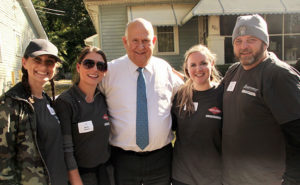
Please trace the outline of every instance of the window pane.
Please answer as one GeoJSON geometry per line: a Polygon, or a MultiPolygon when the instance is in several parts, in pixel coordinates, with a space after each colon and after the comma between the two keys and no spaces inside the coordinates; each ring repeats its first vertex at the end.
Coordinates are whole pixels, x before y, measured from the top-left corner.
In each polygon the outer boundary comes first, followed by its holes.
{"type": "Polygon", "coordinates": [[[232,38],[230,37],[226,37],[225,40],[225,63],[232,63],[236,62],[236,60],[234,56],[234,54],[232,42],[232,38]]]}
{"type": "Polygon", "coordinates": [[[269,41],[270,39],[269,43],[269,47],[268,50],[274,52],[280,60],[281,58],[282,60],[282,36],[270,36],[269,41]]]}
{"type": "Polygon", "coordinates": [[[166,26],[164,27],[157,27],[157,32],[158,48],[158,52],[174,52],[174,34],[173,27],[171,26],[166,26]]]}
{"type": "Polygon", "coordinates": [[[220,16],[220,33],[221,35],[225,35],[229,36],[232,35],[232,34],[238,15],[226,15],[224,16],[220,16]]]}
{"type": "Polygon", "coordinates": [[[300,58],[300,47],[299,49],[300,43],[300,37],[299,35],[297,36],[285,36],[284,38],[285,44],[284,46],[285,56],[284,60],[287,61],[294,61],[298,59],[296,58],[300,58]]]}
{"type": "Polygon", "coordinates": [[[266,20],[268,27],[269,34],[282,34],[282,23],[283,15],[271,14],[270,15],[266,15],[266,20]]]}
{"type": "Polygon", "coordinates": [[[285,27],[284,25],[285,29],[285,33],[300,33],[300,14],[286,14],[284,20],[285,18],[285,23],[284,21],[285,27]]]}

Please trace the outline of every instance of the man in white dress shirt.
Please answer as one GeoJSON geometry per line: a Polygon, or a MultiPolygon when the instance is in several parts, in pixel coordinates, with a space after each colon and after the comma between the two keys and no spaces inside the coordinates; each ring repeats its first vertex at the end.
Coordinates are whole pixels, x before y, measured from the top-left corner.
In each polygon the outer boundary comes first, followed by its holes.
{"type": "Polygon", "coordinates": [[[171,182],[171,168],[172,148],[171,143],[173,136],[171,129],[171,119],[170,110],[173,96],[183,82],[178,76],[173,73],[170,65],[162,59],[152,56],[156,38],[154,35],[152,24],[144,19],[138,18],[128,23],[127,25],[123,42],[127,55],[121,57],[110,62],[108,66],[108,72],[100,85],[100,88],[107,98],[107,102],[112,124],[112,129],[110,143],[112,146],[112,160],[115,170],[116,183],[119,185],[169,185],[171,182]],[[145,148],[141,148],[136,144],[137,88],[137,80],[139,75],[138,68],[143,68],[143,72],[146,90],[148,121],[148,141],[145,148]]]}

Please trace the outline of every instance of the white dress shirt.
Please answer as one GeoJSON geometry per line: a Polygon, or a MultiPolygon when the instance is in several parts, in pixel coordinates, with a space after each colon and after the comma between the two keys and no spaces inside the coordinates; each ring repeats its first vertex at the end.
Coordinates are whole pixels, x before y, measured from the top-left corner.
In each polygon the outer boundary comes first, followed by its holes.
{"type": "MultiPolygon", "coordinates": [[[[129,150],[139,152],[142,150],[136,145],[136,104],[137,82],[138,74],[137,67],[126,55],[108,63],[108,71],[106,75],[99,86],[101,91],[105,94],[108,106],[109,113],[111,117],[112,127],[110,142],[111,145],[119,147],[125,150],[129,150]]],[[[174,95],[183,82],[178,76],[173,73],[170,65],[162,59],[152,56],[148,64],[145,68],[144,72],[146,88],[148,115],[149,145],[142,151],[151,151],[161,148],[168,144],[172,141],[173,137],[171,130],[172,121],[170,112],[172,103],[172,99],[174,95]]]]}

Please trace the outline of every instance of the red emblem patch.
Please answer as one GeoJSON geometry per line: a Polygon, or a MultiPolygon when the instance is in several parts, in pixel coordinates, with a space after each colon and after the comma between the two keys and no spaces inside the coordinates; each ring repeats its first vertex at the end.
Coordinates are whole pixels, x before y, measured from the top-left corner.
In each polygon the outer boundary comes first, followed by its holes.
{"type": "Polygon", "coordinates": [[[219,108],[215,107],[211,107],[213,108],[208,109],[211,113],[216,114],[218,114],[222,112],[219,108]]]}
{"type": "Polygon", "coordinates": [[[109,119],[107,114],[104,114],[103,116],[103,120],[104,119],[108,121],[108,119],[109,119]]]}

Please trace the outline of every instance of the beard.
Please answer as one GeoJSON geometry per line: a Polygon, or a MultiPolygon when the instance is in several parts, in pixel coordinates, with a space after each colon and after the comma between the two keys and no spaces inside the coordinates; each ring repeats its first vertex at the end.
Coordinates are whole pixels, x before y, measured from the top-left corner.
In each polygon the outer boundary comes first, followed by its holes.
{"type": "Polygon", "coordinates": [[[262,58],[264,54],[264,44],[261,44],[260,49],[256,52],[249,56],[241,56],[241,53],[247,52],[246,53],[251,51],[252,50],[246,49],[238,51],[238,53],[235,53],[235,59],[236,57],[237,61],[241,61],[239,62],[244,66],[250,66],[260,61],[262,58]]]}

